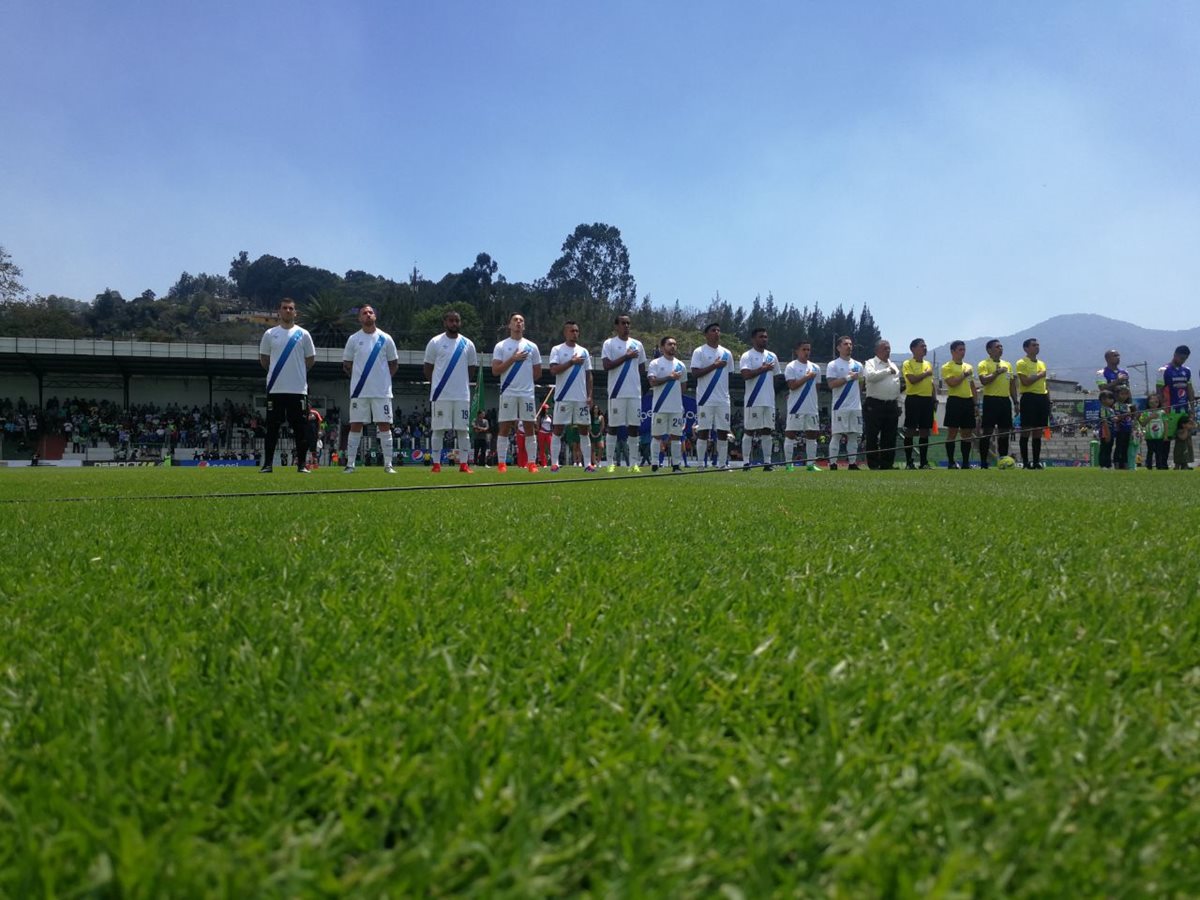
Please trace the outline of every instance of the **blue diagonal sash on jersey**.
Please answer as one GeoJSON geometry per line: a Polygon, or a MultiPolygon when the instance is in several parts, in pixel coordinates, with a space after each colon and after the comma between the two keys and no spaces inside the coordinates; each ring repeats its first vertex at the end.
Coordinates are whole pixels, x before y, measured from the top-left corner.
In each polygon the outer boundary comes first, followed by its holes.
{"type": "Polygon", "coordinates": [[[566,380],[563,385],[561,390],[556,390],[556,400],[566,402],[566,396],[572,386],[574,381],[583,365],[574,365],[566,380]]]}
{"type": "Polygon", "coordinates": [[[657,400],[654,405],[654,412],[658,413],[664,402],[670,393],[671,389],[675,385],[675,380],[669,380],[664,386],[657,400]]]}
{"type": "Polygon", "coordinates": [[[769,373],[764,372],[758,376],[758,380],[754,387],[746,404],[748,406],[754,406],[754,402],[758,395],[769,373]]]}
{"type": "Polygon", "coordinates": [[[385,342],[383,335],[379,334],[377,339],[365,364],[358,380],[351,394],[351,398],[353,399],[358,397],[374,365],[385,342]]]}
{"type": "Polygon", "coordinates": [[[619,396],[619,392],[634,360],[628,358],[623,365],[612,390],[611,396],[615,398],[619,396]]]}
{"type": "MultiPolygon", "coordinates": [[[[713,392],[721,373],[713,369],[709,383],[698,402],[698,406],[704,406],[713,392]]],[[[718,359],[726,359],[725,354],[718,359]]]]}
{"type": "MultiPolygon", "coordinates": [[[[506,391],[523,364],[524,360],[519,360],[510,368],[508,373],[500,388],[501,395],[506,391]]],[[[522,348],[519,344],[516,352],[521,352],[522,348]]]]}
{"type": "Polygon", "coordinates": [[[457,364],[466,346],[466,338],[460,337],[455,349],[439,383],[436,386],[431,397],[431,401],[437,401],[449,378],[457,364]]]}
{"type": "Polygon", "coordinates": [[[833,410],[839,410],[842,405],[847,398],[851,389],[857,387],[857,383],[854,381],[848,381],[843,385],[842,390],[833,406],[833,410]]]}
{"type": "Polygon", "coordinates": [[[798,413],[805,400],[809,393],[815,379],[809,381],[804,385],[796,402],[790,410],[790,414],[794,415],[798,413]]]}
{"type": "Polygon", "coordinates": [[[285,345],[275,365],[270,374],[267,386],[267,392],[270,393],[272,388],[280,373],[285,363],[296,345],[300,340],[304,333],[298,328],[285,345]]]}

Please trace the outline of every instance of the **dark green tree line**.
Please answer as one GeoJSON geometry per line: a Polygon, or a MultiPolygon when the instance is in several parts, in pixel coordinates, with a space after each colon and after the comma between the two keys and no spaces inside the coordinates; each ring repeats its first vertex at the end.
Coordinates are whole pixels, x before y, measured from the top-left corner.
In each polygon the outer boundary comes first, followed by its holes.
{"type": "MultiPolygon", "coordinates": [[[[262,332],[262,315],[271,313],[285,295],[298,301],[303,322],[320,346],[340,346],[357,327],[356,310],[366,303],[376,307],[381,325],[405,348],[420,349],[440,327],[443,311],[455,307],[463,315],[463,329],[485,351],[506,333],[507,317],[516,310],[525,314],[530,338],[547,347],[561,340],[561,324],[569,318],[579,322],[585,344],[597,347],[612,333],[615,315],[630,313],[636,334],[654,344],[663,333],[675,333],[686,353],[701,340],[700,331],[710,320],[721,323],[726,344],[737,350],[748,344],[752,328],[767,327],[773,347],[788,357],[793,343],[802,336],[812,340],[816,359],[831,359],[836,336],[851,334],[860,358],[871,353],[879,332],[868,308],[846,310],[840,304],[827,314],[818,306],[779,304],[771,293],[736,306],[717,293],[706,306],[656,305],[648,294],[638,299],[629,254],[618,229],[602,223],[580,224],[564,241],[546,276],[529,283],[507,281],[497,260],[482,251],[469,266],[432,281],[415,268],[402,282],[357,269],[342,274],[265,253],[254,260],[243,250],[232,259],[227,276],[183,272],[162,298],[149,289],[131,300],[108,288],[86,303],[59,297],[29,299],[15,293],[0,300],[0,334],[21,336],[84,337],[173,341],[254,342],[262,332]]],[[[9,283],[19,285],[20,270],[3,254],[9,283]]]]}

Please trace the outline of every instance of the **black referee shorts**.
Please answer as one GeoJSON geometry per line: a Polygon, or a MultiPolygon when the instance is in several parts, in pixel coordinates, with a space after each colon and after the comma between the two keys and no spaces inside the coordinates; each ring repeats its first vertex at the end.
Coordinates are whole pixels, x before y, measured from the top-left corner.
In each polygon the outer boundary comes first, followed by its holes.
{"type": "Polygon", "coordinates": [[[1050,415],[1050,403],[1048,394],[1025,393],[1020,395],[1020,405],[1021,425],[1022,429],[1044,428],[1049,425],[1050,415]]]}
{"type": "Polygon", "coordinates": [[[974,429],[976,425],[975,404],[973,398],[965,397],[949,396],[947,400],[943,421],[943,427],[958,429],[974,429]]]}
{"type": "Polygon", "coordinates": [[[921,429],[930,430],[933,426],[935,411],[935,404],[933,396],[919,396],[907,395],[905,399],[905,413],[904,426],[906,430],[921,429]]]}
{"type": "Polygon", "coordinates": [[[989,434],[993,429],[1003,431],[1012,431],[1013,419],[1013,413],[1012,402],[1008,396],[985,396],[983,398],[981,421],[983,431],[989,434]]]}

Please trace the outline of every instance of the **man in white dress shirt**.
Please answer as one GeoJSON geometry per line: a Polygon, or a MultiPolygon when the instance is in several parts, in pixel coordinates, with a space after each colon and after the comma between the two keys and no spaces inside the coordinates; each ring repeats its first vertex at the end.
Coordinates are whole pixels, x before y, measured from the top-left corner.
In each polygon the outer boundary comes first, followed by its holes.
{"type": "Polygon", "coordinates": [[[863,414],[864,424],[864,451],[869,469],[890,470],[895,468],[896,439],[898,435],[901,393],[900,367],[890,360],[890,342],[881,339],[877,342],[875,356],[866,362],[864,369],[865,395],[863,414]]]}

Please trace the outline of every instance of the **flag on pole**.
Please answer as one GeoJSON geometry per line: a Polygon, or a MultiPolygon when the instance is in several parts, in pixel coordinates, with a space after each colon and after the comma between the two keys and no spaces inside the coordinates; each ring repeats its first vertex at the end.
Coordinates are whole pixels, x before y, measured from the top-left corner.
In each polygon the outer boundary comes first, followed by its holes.
{"type": "Polygon", "coordinates": [[[481,364],[478,368],[477,382],[470,409],[470,418],[472,423],[484,406],[484,376],[483,367],[481,364]]]}

